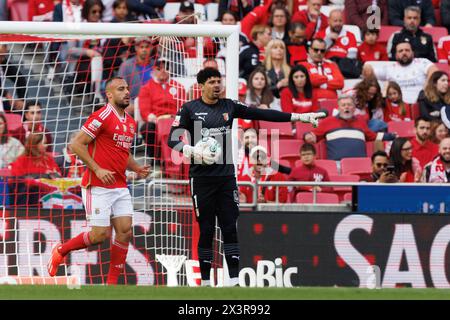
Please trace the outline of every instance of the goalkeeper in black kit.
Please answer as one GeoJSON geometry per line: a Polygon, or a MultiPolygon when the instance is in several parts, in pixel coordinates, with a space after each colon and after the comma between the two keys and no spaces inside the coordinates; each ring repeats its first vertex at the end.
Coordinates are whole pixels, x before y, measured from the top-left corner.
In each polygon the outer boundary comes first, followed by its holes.
{"type": "Polygon", "coordinates": [[[240,253],[237,232],[237,221],[239,214],[239,193],[236,180],[232,152],[232,142],[231,131],[234,118],[280,122],[301,121],[317,125],[319,118],[324,117],[326,113],[286,113],[268,109],[250,108],[238,101],[219,98],[222,90],[221,75],[218,70],[211,68],[206,68],[197,73],[197,81],[201,88],[201,98],[185,103],[178,112],[172,125],[168,145],[175,150],[182,152],[184,156],[191,159],[189,175],[190,181],[190,188],[196,216],[200,231],[198,250],[202,286],[210,286],[210,273],[213,256],[212,246],[215,227],[216,215],[223,237],[225,258],[228,267],[231,287],[239,284],[239,261],[240,253]],[[180,140],[187,130],[189,144],[185,144],[180,140]]]}

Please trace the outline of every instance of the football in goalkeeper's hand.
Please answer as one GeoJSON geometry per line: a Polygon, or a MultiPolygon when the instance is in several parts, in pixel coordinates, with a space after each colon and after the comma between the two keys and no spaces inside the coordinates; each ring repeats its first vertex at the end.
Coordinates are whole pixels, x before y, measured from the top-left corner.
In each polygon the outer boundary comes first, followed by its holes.
{"type": "Polygon", "coordinates": [[[204,137],[196,143],[195,148],[197,155],[201,154],[201,158],[200,160],[198,156],[196,163],[201,162],[201,164],[207,165],[211,165],[218,162],[222,155],[222,147],[220,143],[215,139],[211,137],[204,137]]]}

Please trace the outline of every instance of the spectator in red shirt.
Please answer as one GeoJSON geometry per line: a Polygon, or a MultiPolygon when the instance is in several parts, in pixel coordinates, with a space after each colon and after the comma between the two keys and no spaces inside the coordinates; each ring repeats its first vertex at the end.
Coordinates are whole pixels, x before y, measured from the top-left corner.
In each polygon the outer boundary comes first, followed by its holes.
{"type": "MultiPolygon", "coordinates": [[[[309,143],[306,143],[301,146],[300,151],[300,158],[302,165],[294,168],[288,178],[289,181],[308,181],[321,182],[330,181],[329,175],[326,169],[320,167],[315,164],[316,155],[316,151],[315,146],[309,143]]],[[[291,195],[291,200],[294,200],[297,193],[304,191],[311,191],[315,190],[318,192],[328,192],[333,189],[328,187],[312,186],[302,186],[300,187],[296,187],[292,190],[291,195]]]]}
{"type": "Polygon", "coordinates": [[[318,31],[325,30],[328,26],[328,19],[325,15],[320,12],[322,5],[322,0],[308,0],[307,5],[307,9],[305,10],[299,11],[294,14],[293,15],[291,22],[300,22],[306,26],[306,36],[308,40],[312,39],[318,31]]]}
{"type": "Polygon", "coordinates": [[[53,21],[53,12],[55,4],[56,3],[60,2],[61,1],[53,0],[29,0],[28,3],[28,15],[29,21],[53,21]]]}
{"type": "Polygon", "coordinates": [[[402,91],[400,87],[397,83],[393,81],[389,81],[386,91],[385,108],[385,113],[386,121],[404,121],[402,120],[408,121],[412,120],[411,109],[411,104],[405,103],[403,100],[402,91]]]}
{"type": "Polygon", "coordinates": [[[152,158],[155,157],[155,132],[157,120],[161,118],[173,116],[177,113],[179,107],[185,102],[186,96],[184,87],[179,83],[169,78],[169,73],[166,65],[167,61],[161,57],[153,66],[152,77],[141,89],[138,97],[141,116],[145,123],[140,130],[147,145],[147,155],[152,158]]]}
{"type": "Polygon", "coordinates": [[[25,152],[15,160],[11,165],[11,174],[14,176],[30,176],[37,177],[44,175],[52,178],[61,177],[61,173],[57,164],[51,155],[46,152],[46,144],[45,135],[41,133],[31,133],[25,141],[25,152]]]}
{"type": "Polygon", "coordinates": [[[379,29],[369,29],[365,28],[363,32],[364,41],[358,48],[358,60],[364,63],[368,61],[389,61],[385,45],[377,42],[379,35],[379,29]]]}
{"type": "Polygon", "coordinates": [[[287,60],[290,65],[293,66],[299,62],[306,61],[308,56],[306,44],[306,27],[301,23],[292,23],[289,32],[289,40],[286,44],[287,52],[287,60]]]}
{"type": "MultiPolygon", "coordinates": [[[[266,148],[259,146],[255,146],[250,152],[250,163],[254,165],[250,169],[250,174],[241,177],[240,181],[250,181],[257,184],[257,202],[260,203],[275,202],[278,196],[278,203],[286,203],[288,199],[288,192],[287,187],[279,187],[277,192],[277,188],[274,186],[258,186],[258,183],[268,181],[285,181],[287,180],[284,174],[276,171],[270,166],[270,160],[266,148]]],[[[244,198],[246,202],[251,203],[253,200],[253,195],[252,188],[248,187],[240,187],[241,199],[244,198]]]]}
{"type": "Polygon", "coordinates": [[[326,42],[327,47],[327,51],[325,57],[326,59],[335,58],[346,58],[355,59],[357,56],[357,42],[356,38],[354,34],[348,31],[344,30],[344,17],[342,11],[337,9],[335,9],[330,12],[328,20],[329,26],[324,30],[318,31],[315,37],[322,39],[326,42]]]}
{"type": "Polygon", "coordinates": [[[394,172],[396,176],[399,180],[399,182],[419,182],[421,178],[422,172],[422,168],[418,160],[412,156],[412,152],[413,148],[411,143],[408,138],[403,137],[399,137],[394,140],[391,147],[389,156],[390,162],[394,167],[394,172]]]}
{"type": "Polygon", "coordinates": [[[50,131],[46,129],[42,122],[42,107],[39,101],[28,101],[25,105],[22,122],[22,127],[18,128],[18,129],[11,132],[11,135],[19,140],[24,144],[27,137],[32,133],[44,133],[46,138],[47,150],[49,153],[52,149],[52,144],[53,140],[50,131]]]}
{"type": "Polygon", "coordinates": [[[411,139],[411,142],[413,149],[412,155],[419,160],[421,166],[423,167],[435,157],[438,153],[439,149],[438,145],[430,141],[431,133],[431,122],[423,117],[418,117],[415,121],[415,137],[411,139]]]}
{"type": "Polygon", "coordinates": [[[329,60],[323,59],[326,52],[326,45],[324,40],[320,39],[313,39],[308,51],[308,60],[305,62],[301,62],[308,70],[313,88],[317,89],[317,96],[323,99],[337,99],[337,90],[343,89],[344,83],[344,78],[337,64],[329,60]]]}
{"type": "Polygon", "coordinates": [[[301,113],[314,112],[318,110],[318,105],[317,98],[314,93],[307,69],[302,65],[297,65],[292,68],[288,78],[288,87],[283,89],[281,92],[281,105],[282,111],[290,113],[301,113]]]}

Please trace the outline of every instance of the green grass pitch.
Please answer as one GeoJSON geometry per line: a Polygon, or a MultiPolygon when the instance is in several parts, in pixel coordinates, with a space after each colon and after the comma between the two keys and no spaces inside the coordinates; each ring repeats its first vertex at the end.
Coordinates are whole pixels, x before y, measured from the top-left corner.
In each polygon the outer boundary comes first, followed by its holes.
{"type": "Polygon", "coordinates": [[[223,300],[367,300],[390,300],[417,299],[450,300],[450,289],[415,289],[411,288],[391,289],[380,289],[338,288],[301,287],[293,288],[204,288],[176,287],[176,288],[148,286],[117,286],[113,287],[101,286],[83,286],[79,289],[69,289],[65,286],[23,285],[0,285],[0,300],[6,300],[79,300],[128,300],[223,300]]]}

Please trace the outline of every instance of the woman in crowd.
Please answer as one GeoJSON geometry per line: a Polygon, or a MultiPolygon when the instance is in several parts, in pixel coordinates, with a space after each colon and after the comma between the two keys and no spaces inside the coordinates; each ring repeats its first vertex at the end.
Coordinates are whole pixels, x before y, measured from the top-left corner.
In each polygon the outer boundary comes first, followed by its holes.
{"type": "Polygon", "coordinates": [[[25,149],[21,156],[18,157],[11,165],[11,173],[15,176],[47,176],[53,178],[60,177],[61,173],[59,168],[52,156],[46,152],[45,135],[41,133],[31,133],[26,140],[25,145],[25,149]]]}
{"type": "Polygon", "coordinates": [[[450,136],[450,134],[449,130],[444,124],[442,121],[433,121],[431,127],[431,136],[430,140],[434,143],[439,144],[441,141],[443,139],[450,136]]]}
{"type": "Polygon", "coordinates": [[[269,85],[269,81],[265,72],[264,68],[258,67],[250,74],[248,84],[247,83],[248,90],[246,99],[245,103],[251,107],[255,107],[265,109],[270,109],[281,110],[280,100],[274,97],[270,89],[269,85]]]}
{"type": "Polygon", "coordinates": [[[439,120],[441,116],[440,111],[442,107],[450,106],[450,91],[448,85],[448,76],[446,72],[440,71],[435,71],[431,76],[427,82],[424,89],[420,93],[418,99],[420,110],[421,116],[429,120],[439,120]]]}
{"type": "Polygon", "coordinates": [[[303,65],[296,65],[290,71],[288,79],[288,86],[281,91],[281,107],[284,112],[295,113],[303,113],[318,111],[318,105],[317,98],[314,94],[308,71],[303,65]]]}
{"type": "Polygon", "coordinates": [[[386,91],[385,108],[385,117],[386,121],[408,121],[412,120],[412,113],[411,115],[412,106],[409,104],[403,101],[402,91],[398,83],[393,81],[389,81],[387,87],[386,91]]]}
{"type": "Polygon", "coordinates": [[[42,107],[39,101],[28,101],[25,105],[22,120],[22,126],[16,130],[10,133],[24,144],[26,139],[31,132],[38,133],[45,133],[49,153],[51,150],[51,145],[53,140],[50,131],[46,129],[42,122],[42,107]]]}
{"type": "Polygon", "coordinates": [[[387,129],[387,125],[385,122],[384,105],[380,87],[376,78],[367,78],[359,82],[350,93],[354,96],[356,105],[355,115],[360,115],[367,121],[370,129],[375,132],[385,131],[387,129]]]}
{"type": "Polygon", "coordinates": [[[24,148],[21,142],[15,138],[11,137],[8,132],[8,126],[6,118],[4,114],[0,112],[0,168],[7,168],[10,164],[16,160],[19,155],[23,153],[24,148]]]}
{"type": "Polygon", "coordinates": [[[284,88],[288,86],[288,80],[287,78],[290,72],[290,67],[287,62],[286,55],[286,47],[285,43],[281,40],[277,39],[272,39],[267,45],[265,49],[266,57],[265,55],[264,65],[267,71],[268,78],[270,79],[270,88],[272,93],[275,97],[280,98],[280,91],[284,88]]]}
{"type": "Polygon", "coordinates": [[[422,173],[422,169],[418,160],[412,156],[412,145],[408,138],[403,137],[399,137],[394,140],[391,147],[390,152],[390,161],[394,168],[394,172],[400,182],[419,182],[421,178],[422,173]]]}

